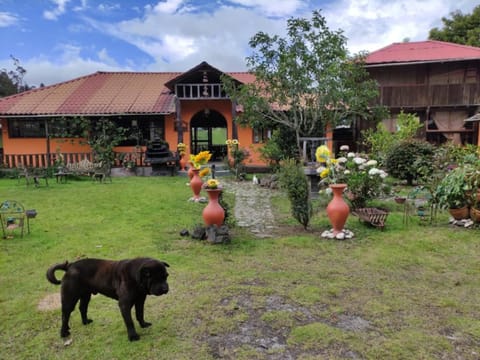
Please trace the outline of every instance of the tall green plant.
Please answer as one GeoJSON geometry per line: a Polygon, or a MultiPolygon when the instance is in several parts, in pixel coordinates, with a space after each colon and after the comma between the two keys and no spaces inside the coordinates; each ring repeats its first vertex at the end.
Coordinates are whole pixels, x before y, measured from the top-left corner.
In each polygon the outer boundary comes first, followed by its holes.
{"type": "Polygon", "coordinates": [[[274,171],[278,170],[280,166],[280,162],[285,159],[298,157],[298,150],[296,146],[295,133],[285,127],[280,126],[272,132],[271,138],[259,149],[262,159],[265,160],[274,171]]]}
{"type": "Polygon", "coordinates": [[[378,124],[376,129],[368,129],[363,132],[364,143],[369,147],[371,153],[375,154],[376,159],[381,165],[385,165],[387,156],[393,147],[397,146],[400,142],[414,139],[419,129],[423,126],[420,122],[420,120],[416,114],[405,113],[402,110],[397,117],[397,131],[393,133],[387,130],[387,128],[381,123],[378,124]]]}
{"type": "Polygon", "coordinates": [[[291,212],[294,218],[306,229],[308,226],[313,213],[313,208],[310,196],[310,191],[308,181],[302,166],[294,159],[286,159],[282,164],[279,174],[279,179],[281,187],[287,192],[291,207],[291,212]]]}

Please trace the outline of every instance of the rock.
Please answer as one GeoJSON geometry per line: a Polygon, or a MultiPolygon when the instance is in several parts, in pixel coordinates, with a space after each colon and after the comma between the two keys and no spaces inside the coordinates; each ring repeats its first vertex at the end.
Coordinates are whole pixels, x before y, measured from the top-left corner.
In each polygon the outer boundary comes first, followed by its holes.
{"type": "Polygon", "coordinates": [[[208,227],[207,227],[205,231],[206,231],[207,239],[210,243],[215,244],[225,244],[230,242],[230,236],[228,227],[225,225],[220,226],[222,227],[217,227],[216,225],[212,225],[208,227]]]}
{"type": "Polygon", "coordinates": [[[206,231],[204,227],[197,224],[193,230],[192,235],[191,235],[193,239],[203,240],[206,236],[206,231]]]}
{"type": "Polygon", "coordinates": [[[334,233],[333,229],[331,229],[323,232],[321,235],[322,238],[333,239],[341,240],[350,239],[354,237],[354,233],[351,231],[347,229],[345,229],[340,232],[336,235],[334,235],[334,233]]]}

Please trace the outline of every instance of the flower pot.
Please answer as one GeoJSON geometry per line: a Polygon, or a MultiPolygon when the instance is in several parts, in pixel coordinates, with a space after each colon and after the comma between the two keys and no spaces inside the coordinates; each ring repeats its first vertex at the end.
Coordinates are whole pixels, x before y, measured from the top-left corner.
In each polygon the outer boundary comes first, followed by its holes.
{"type": "Polygon", "coordinates": [[[207,189],[206,191],[208,195],[209,201],[207,205],[204,209],[202,213],[202,218],[203,216],[204,221],[207,226],[216,225],[219,227],[222,225],[225,217],[225,212],[223,208],[219,203],[219,197],[222,191],[221,189],[207,189]]]}
{"type": "Polygon", "coordinates": [[[480,209],[472,207],[470,210],[470,218],[475,222],[480,222],[480,209]]]}
{"type": "Polygon", "coordinates": [[[342,232],[350,211],[350,209],[348,205],[343,198],[343,192],[347,185],[345,184],[332,184],[329,186],[332,190],[333,194],[333,198],[327,206],[326,211],[331,224],[333,228],[333,234],[335,237],[338,233],[342,232]]]}
{"type": "Polygon", "coordinates": [[[394,199],[396,203],[401,204],[405,203],[406,199],[407,198],[401,197],[395,197],[395,199],[394,199]]]}
{"type": "Polygon", "coordinates": [[[199,175],[200,169],[192,169],[192,173],[193,173],[192,177],[190,181],[190,186],[194,195],[193,198],[194,201],[199,201],[200,197],[200,194],[202,187],[203,182],[199,175]]]}
{"type": "Polygon", "coordinates": [[[449,208],[448,210],[451,216],[456,220],[460,220],[465,219],[469,217],[469,208],[466,206],[465,206],[461,208],[449,208]]]}

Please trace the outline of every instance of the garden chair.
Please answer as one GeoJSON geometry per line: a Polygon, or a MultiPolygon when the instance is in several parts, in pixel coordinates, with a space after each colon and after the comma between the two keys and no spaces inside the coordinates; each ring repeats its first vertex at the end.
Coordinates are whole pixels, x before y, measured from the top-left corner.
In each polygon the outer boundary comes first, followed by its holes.
{"type": "Polygon", "coordinates": [[[14,231],[18,229],[20,230],[21,237],[23,237],[24,231],[24,227],[26,216],[25,210],[22,204],[15,200],[6,200],[1,203],[0,208],[0,220],[2,228],[3,236],[5,238],[13,236],[14,231]]]}
{"type": "Polygon", "coordinates": [[[105,182],[107,178],[112,182],[111,173],[111,166],[107,164],[99,164],[101,165],[97,167],[96,166],[92,176],[92,180],[94,181],[98,180],[100,182],[105,182]]]}

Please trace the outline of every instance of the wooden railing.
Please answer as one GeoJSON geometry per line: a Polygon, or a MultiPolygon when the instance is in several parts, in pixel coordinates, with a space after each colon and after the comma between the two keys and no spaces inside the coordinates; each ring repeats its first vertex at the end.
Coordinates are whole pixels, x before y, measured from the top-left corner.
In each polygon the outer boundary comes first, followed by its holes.
{"type": "MultiPolygon", "coordinates": [[[[7,168],[15,168],[20,166],[24,166],[36,168],[43,168],[54,167],[58,164],[60,156],[63,157],[63,164],[77,163],[85,159],[93,162],[93,153],[55,153],[50,155],[50,159],[49,160],[47,154],[4,154],[1,159],[3,166],[7,168]]],[[[134,161],[135,166],[145,166],[144,160],[145,156],[144,152],[134,151],[136,152],[115,152],[115,159],[113,165],[115,167],[122,167],[123,165],[122,159],[126,158],[130,161],[134,161]]]]}

